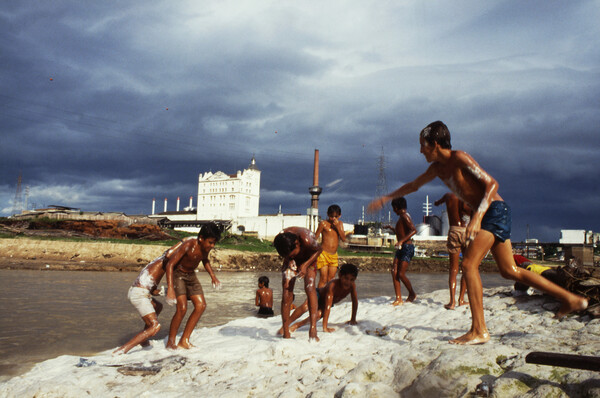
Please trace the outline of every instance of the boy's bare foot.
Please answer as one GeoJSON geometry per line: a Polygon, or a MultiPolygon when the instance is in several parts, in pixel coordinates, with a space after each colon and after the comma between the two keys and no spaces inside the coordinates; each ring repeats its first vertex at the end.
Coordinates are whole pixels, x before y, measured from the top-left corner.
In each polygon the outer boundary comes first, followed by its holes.
{"type": "Polygon", "coordinates": [[[123,355],[125,354],[125,351],[121,348],[119,348],[112,352],[113,357],[114,356],[123,355]]]}
{"type": "Polygon", "coordinates": [[[296,331],[299,327],[300,326],[296,324],[289,326],[290,333],[292,333],[296,331]]]}
{"type": "Polygon", "coordinates": [[[458,306],[468,305],[470,303],[467,301],[463,300],[459,300],[458,302],[458,306]]]}
{"type": "Polygon", "coordinates": [[[417,298],[416,293],[413,293],[409,294],[409,295],[406,300],[408,302],[412,302],[417,298]]]}
{"type": "Polygon", "coordinates": [[[575,294],[573,299],[563,303],[556,314],[554,318],[560,319],[572,312],[582,311],[586,309],[588,305],[588,300],[575,294]]]}
{"type": "Polygon", "coordinates": [[[455,308],[455,304],[453,303],[449,303],[445,305],[444,304],[444,308],[448,309],[449,310],[453,310],[455,308]]]}
{"type": "Polygon", "coordinates": [[[283,335],[283,327],[279,329],[276,334],[279,335],[283,335]]]}
{"type": "Polygon", "coordinates": [[[178,348],[176,344],[175,346],[175,343],[171,342],[167,342],[166,347],[166,349],[172,350],[176,350],[178,348]]]}
{"type": "Polygon", "coordinates": [[[465,345],[472,345],[481,344],[485,343],[490,340],[490,334],[486,331],[482,333],[477,333],[470,331],[464,335],[457,338],[449,341],[450,344],[465,345]]]}
{"type": "Polygon", "coordinates": [[[143,341],[145,342],[140,343],[140,346],[143,347],[149,347],[150,345],[149,341],[147,340],[143,341]]]}
{"type": "Polygon", "coordinates": [[[187,340],[185,341],[180,341],[177,347],[186,349],[195,348],[195,346],[188,341],[187,340]]]}
{"type": "Polygon", "coordinates": [[[333,328],[329,328],[330,327],[326,328],[323,328],[323,332],[330,333],[334,332],[337,329],[333,328]]]}
{"type": "Polygon", "coordinates": [[[396,300],[391,304],[394,306],[398,306],[403,305],[403,301],[400,299],[399,301],[398,299],[396,300]]]}
{"type": "Polygon", "coordinates": [[[312,337],[309,337],[309,342],[318,342],[321,340],[316,336],[312,337]]]}

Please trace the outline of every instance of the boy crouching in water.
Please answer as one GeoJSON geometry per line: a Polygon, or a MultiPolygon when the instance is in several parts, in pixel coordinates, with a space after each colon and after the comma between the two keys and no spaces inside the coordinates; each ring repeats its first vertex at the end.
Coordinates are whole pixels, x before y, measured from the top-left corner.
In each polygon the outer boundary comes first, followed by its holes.
{"type": "Polygon", "coordinates": [[[269,278],[265,276],[261,276],[258,280],[258,288],[256,292],[255,303],[259,308],[257,315],[264,317],[269,317],[274,315],[273,308],[273,291],[269,287],[269,278]]]}
{"type": "MultiPolygon", "coordinates": [[[[339,270],[339,278],[332,280],[325,286],[317,289],[318,305],[318,311],[317,315],[318,319],[323,319],[323,332],[329,333],[336,330],[328,327],[328,321],[331,309],[333,305],[339,302],[349,294],[351,295],[352,303],[352,310],[351,319],[347,323],[353,326],[357,324],[356,318],[358,303],[355,281],[358,274],[358,268],[352,264],[343,264],[339,270]]],[[[290,323],[294,322],[298,318],[308,310],[308,303],[306,300],[302,305],[295,310],[291,316],[290,323]]],[[[307,318],[290,326],[290,333],[295,331],[309,322],[309,318],[307,318]]],[[[281,335],[282,330],[278,331],[281,335]]]]}
{"type": "Polygon", "coordinates": [[[201,261],[212,280],[212,287],[220,289],[220,283],[213,271],[208,258],[210,252],[221,237],[221,229],[213,222],[202,226],[197,238],[187,238],[174,247],[174,252],[169,257],[166,269],[167,289],[167,303],[171,305],[176,303],[176,311],[171,322],[166,348],[170,349],[183,348],[188,349],[193,347],[189,340],[192,333],[206,307],[206,304],[201,284],[194,272],[201,261]],[[187,300],[193,301],[194,309],[189,317],[182,334],[179,343],[175,345],[178,329],[187,311],[187,300]]]}

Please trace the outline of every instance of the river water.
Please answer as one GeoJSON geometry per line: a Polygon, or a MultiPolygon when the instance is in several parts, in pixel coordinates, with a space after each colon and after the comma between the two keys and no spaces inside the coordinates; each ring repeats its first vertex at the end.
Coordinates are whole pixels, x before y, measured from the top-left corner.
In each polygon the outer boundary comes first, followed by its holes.
{"type": "MultiPolygon", "coordinates": [[[[0,368],[0,381],[24,372],[38,362],[66,354],[84,356],[120,346],[143,328],[143,322],[127,298],[127,290],[138,274],[129,272],[107,272],[4,270],[0,269],[0,368]]],[[[207,307],[194,333],[199,333],[198,328],[217,326],[237,318],[253,316],[256,311],[254,300],[258,277],[264,275],[270,278],[270,286],[274,292],[274,311],[278,316],[281,297],[281,274],[274,272],[218,272],[217,276],[223,285],[219,292],[212,289],[209,276],[203,271],[198,276],[204,288],[207,307]]],[[[390,273],[360,273],[356,281],[359,299],[394,295],[390,273]]],[[[448,288],[448,274],[408,274],[417,295],[448,288]]],[[[155,338],[167,337],[169,323],[176,309],[165,304],[159,319],[162,325],[161,331],[155,338]]],[[[510,286],[511,282],[504,279],[495,273],[487,273],[482,275],[483,287],[510,286]]],[[[304,300],[303,281],[298,281],[295,288],[296,298],[295,303],[300,304],[304,300]]]]}

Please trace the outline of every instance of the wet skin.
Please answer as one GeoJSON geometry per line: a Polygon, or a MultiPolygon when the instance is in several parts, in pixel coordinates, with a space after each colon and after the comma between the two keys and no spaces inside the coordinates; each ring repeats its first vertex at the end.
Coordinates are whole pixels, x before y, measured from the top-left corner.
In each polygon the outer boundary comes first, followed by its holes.
{"type": "Polygon", "coordinates": [[[503,201],[498,192],[498,183],[482,169],[467,153],[443,148],[436,142],[430,144],[420,137],[421,152],[430,164],[427,170],[413,181],[406,184],[389,194],[374,200],[368,205],[368,210],[372,212],[377,211],[388,201],[396,197],[404,196],[416,191],[422,186],[437,177],[441,179],[459,199],[466,203],[474,211],[466,230],[468,246],[463,261],[463,277],[466,281],[467,290],[472,318],[472,327],[466,334],[450,341],[454,344],[481,344],[489,340],[490,336],[484,320],[482,287],[478,267],[487,252],[491,251],[502,276],[533,287],[557,298],[562,304],[555,317],[560,318],[571,312],[587,309],[587,300],[556,285],[537,274],[517,267],[512,256],[512,248],[510,239],[500,243],[490,231],[481,230],[481,221],[492,201],[503,201]]]}
{"type": "MultiPolygon", "coordinates": [[[[409,263],[405,261],[400,261],[395,256],[393,262],[391,269],[391,272],[395,294],[395,300],[391,305],[398,306],[403,304],[401,293],[401,282],[405,285],[409,293],[406,301],[411,302],[416,299],[416,294],[409,279],[406,275],[409,263]]],[[[405,209],[392,208],[393,210],[399,217],[395,227],[388,226],[384,227],[391,230],[395,233],[397,242],[396,246],[397,250],[401,249],[403,244],[412,244],[412,240],[411,237],[416,234],[416,230],[409,215],[405,209]]]]}
{"type": "MultiPolygon", "coordinates": [[[[339,240],[346,241],[346,235],[343,226],[343,222],[340,221],[341,214],[335,212],[330,215],[328,213],[328,220],[321,221],[315,233],[317,237],[321,236],[322,238],[321,246],[325,252],[332,254],[336,254],[339,244],[339,240]]],[[[319,271],[319,282],[318,287],[323,287],[331,280],[334,278],[338,268],[334,266],[323,266],[319,271]]]]}

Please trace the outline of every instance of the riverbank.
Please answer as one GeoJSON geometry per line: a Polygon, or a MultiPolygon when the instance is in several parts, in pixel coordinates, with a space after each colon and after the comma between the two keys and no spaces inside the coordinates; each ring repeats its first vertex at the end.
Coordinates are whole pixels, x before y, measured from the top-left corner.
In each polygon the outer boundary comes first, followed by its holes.
{"type": "MultiPolygon", "coordinates": [[[[163,253],[168,247],[161,245],[104,242],[100,241],[67,241],[24,238],[8,238],[0,240],[0,268],[7,269],[62,270],[125,271],[138,271],[149,262],[163,253]]],[[[214,269],[222,271],[280,271],[281,259],[276,253],[258,253],[221,248],[217,246],[211,253],[211,262],[214,269]]],[[[351,263],[356,265],[363,271],[385,272],[389,270],[392,260],[392,254],[387,257],[351,256],[340,256],[340,263],[351,263]]],[[[414,258],[411,263],[410,272],[448,272],[448,260],[441,258],[414,258]]],[[[481,267],[481,272],[498,272],[494,262],[484,262],[481,267]]]]}
{"type": "Polygon", "coordinates": [[[561,321],[552,317],[559,305],[555,300],[542,295],[513,297],[508,286],[484,290],[485,313],[492,340],[481,346],[456,346],[447,342],[467,331],[470,321],[469,308],[464,306],[450,312],[442,306],[447,300],[447,290],[420,295],[416,302],[398,307],[389,306],[389,296],[359,300],[356,326],[346,325],[351,312],[351,304],[343,301],[332,310],[328,325],[338,330],[332,333],[322,333],[319,326],[320,343],[308,342],[306,327],[299,329],[289,341],[275,335],[282,322],[279,317],[264,319],[249,317],[235,320],[221,326],[196,329],[190,341],[198,348],[172,351],[165,349],[164,339],[155,339],[147,349],[134,348],[128,355],[112,356],[110,349],[96,355],[84,357],[65,355],[40,363],[27,373],[0,384],[0,395],[20,397],[143,396],[177,397],[192,395],[233,397],[246,396],[358,397],[367,396],[389,397],[471,396],[478,392],[480,396],[503,397],[581,396],[600,397],[600,378],[597,372],[525,363],[525,357],[533,351],[595,356],[600,342],[600,320],[574,314],[561,321]]]}

